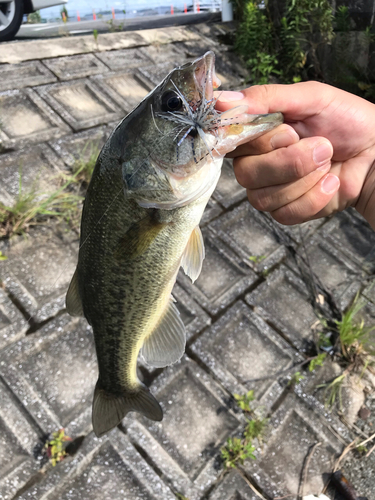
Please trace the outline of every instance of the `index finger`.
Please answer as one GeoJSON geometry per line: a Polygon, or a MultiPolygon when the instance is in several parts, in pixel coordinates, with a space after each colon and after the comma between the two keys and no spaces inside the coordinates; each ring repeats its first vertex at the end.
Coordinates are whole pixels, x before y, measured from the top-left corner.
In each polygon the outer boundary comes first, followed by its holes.
{"type": "Polygon", "coordinates": [[[277,112],[283,112],[285,121],[290,123],[303,120],[309,117],[320,113],[332,100],[337,89],[323,83],[310,81],[286,85],[277,84],[263,85],[256,85],[238,92],[218,91],[214,92],[214,96],[218,99],[215,107],[220,111],[224,111],[239,105],[248,104],[250,114],[261,114],[277,112]],[[241,99],[241,93],[244,97],[241,99]]]}

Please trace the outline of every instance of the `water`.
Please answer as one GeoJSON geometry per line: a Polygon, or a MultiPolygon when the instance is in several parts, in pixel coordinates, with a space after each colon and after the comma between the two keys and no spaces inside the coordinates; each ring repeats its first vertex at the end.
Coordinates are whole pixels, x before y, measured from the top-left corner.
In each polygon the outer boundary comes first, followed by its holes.
{"type": "MultiPolygon", "coordinates": [[[[93,18],[93,9],[97,16],[103,16],[104,19],[112,18],[112,9],[114,9],[116,19],[124,19],[145,16],[162,15],[171,13],[171,5],[173,5],[174,13],[177,14],[184,12],[185,4],[190,12],[193,6],[192,0],[140,0],[136,1],[132,0],[70,0],[65,6],[71,21],[76,20],[78,10],[81,20],[93,18]]],[[[52,6],[41,10],[41,18],[50,21],[61,20],[61,11],[63,5],[52,6]]],[[[206,0],[199,3],[203,10],[221,10],[221,0],[206,0]]]]}

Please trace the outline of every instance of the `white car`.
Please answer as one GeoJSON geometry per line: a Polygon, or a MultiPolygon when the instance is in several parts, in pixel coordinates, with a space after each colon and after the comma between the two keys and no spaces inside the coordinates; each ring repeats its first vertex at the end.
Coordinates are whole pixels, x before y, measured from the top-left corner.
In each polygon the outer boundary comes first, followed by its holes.
{"type": "Polygon", "coordinates": [[[0,0],[0,42],[5,41],[12,40],[17,33],[22,22],[23,16],[24,14],[28,14],[44,8],[67,3],[68,0],[0,0]]]}

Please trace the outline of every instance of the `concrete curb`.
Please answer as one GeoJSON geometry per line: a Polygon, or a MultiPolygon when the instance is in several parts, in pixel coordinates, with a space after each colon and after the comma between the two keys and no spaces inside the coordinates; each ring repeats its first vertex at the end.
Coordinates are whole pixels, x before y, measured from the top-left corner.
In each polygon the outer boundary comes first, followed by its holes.
{"type": "Polygon", "coordinates": [[[99,35],[96,42],[93,35],[87,35],[75,37],[18,42],[7,44],[0,53],[0,63],[8,63],[12,64],[24,61],[80,54],[95,52],[115,50],[156,44],[164,44],[194,40],[198,40],[200,36],[186,27],[169,27],[161,29],[153,29],[102,34],[99,35]]]}

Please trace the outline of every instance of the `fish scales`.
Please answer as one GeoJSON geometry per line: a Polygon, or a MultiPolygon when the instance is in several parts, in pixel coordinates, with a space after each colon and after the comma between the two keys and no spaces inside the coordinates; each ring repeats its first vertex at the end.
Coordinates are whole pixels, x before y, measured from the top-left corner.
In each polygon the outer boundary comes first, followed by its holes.
{"type": "Polygon", "coordinates": [[[73,315],[84,315],[93,328],[99,371],[93,404],[93,426],[96,434],[101,435],[117,425],[129,411],[137,411],[154,420],[161,420],[163,415],[160,405],[146,387],[138,380],[136,370],[140,350],[147,363],[160,367],[174,363],[183,355],[185,344],[185,329],[171,295],[180,265],[193,281],[199,276],[204,256],[204,247],[199,225],[203,212],[219,178],[223,155],[251,137],[255,137],[282,123],[282,115],[278,113],[267,115],[248,115],[243,107],[221,114],[214,109],[213,89],[218,83],[214,71],[214,54],[210,52],[194,62],[174,70],[115,129],[100,153],[87,193],[82,214],[80,247],[77,268],[69,288],[66,301],[68,312],[73,315]]]}

